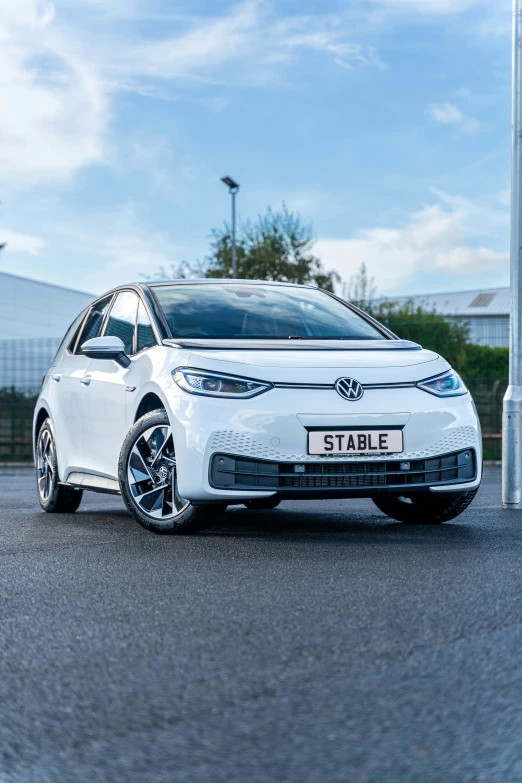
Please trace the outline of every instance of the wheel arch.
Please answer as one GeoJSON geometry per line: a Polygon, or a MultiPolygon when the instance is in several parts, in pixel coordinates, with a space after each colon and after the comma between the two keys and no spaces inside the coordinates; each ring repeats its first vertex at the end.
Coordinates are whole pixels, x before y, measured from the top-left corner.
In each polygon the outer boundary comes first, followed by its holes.
{"type": "Polygon", "coordinates": [[[34,419],[33,436],[33,452],[35,455],[37,437],[42,425],[47,418],[51,418],[50,413],[46,407],[40,403],[37,412],[35,411],[34,419]]]}
{"type": "Polygon", "coordinates": [[[157,392],[152,391],[148,391],[141,399],[136,410],[134,418],[134,424],[143,416],[147,413],[151,412],[154,410],[160,409],[167,410],[165,403],[157,392]]]}

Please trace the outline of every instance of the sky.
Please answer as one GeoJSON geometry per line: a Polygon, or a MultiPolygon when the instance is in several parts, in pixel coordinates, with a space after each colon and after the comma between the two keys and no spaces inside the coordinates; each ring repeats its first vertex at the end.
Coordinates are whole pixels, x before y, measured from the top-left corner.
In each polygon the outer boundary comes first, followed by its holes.
{"type": "Polygon", "coordinates": [[[155,273],[160,266],[196,263],[208,253],[210,231],[229,219],[230,197],[219,177],[230,175],[239,182],[238,213],[241,222],[284,203],[313,225],[316,255],[347,282],[364,261],[380,293],[409,294],[508,285],[511,79],[510,0],[123,0],[0,0],[0,240],[8,243],[0,255],[0,269],[94,293],[155,273]]]}

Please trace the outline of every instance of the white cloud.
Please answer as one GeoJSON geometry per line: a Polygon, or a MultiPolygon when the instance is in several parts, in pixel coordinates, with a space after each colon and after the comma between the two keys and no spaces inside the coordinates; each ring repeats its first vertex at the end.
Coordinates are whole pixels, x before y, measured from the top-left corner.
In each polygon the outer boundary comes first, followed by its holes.
{"type": "Polygon", "coordinates": [[[54,9],[51,3],[40,3],[35,0],[21,0],[15,3],[3,3],[0,7],[0,87],[3,108],[0,114],[0,170],[4,179],[20,182],[67,177],[73,171],[79,167],[102,159],[102,140],[106,117],[106,101],[100,81],[91,65],[75,52],[72,40],[68,42],[54,30],[54,9]]]}
{"type": "Polygon", "coordinates": [[[36,236],[28,235],[20,233],[0,227],[0,243],[8,243],[3,253],[23,253],[33,255],[40,255],[47,245],[46,241],[36,236]]]}
{"type": "Polygon", "coordinates": [[[150,28],[136,25],[134,34],[127,34],[120,17],[139,18],[147,13],[147,0],[134,0],[128,4],[118,0],[76,0],[67,7],[67,0],[56,11],[52,2],[44,0],[4,0],[0,5],[0,87],[3,109],[0,115],[0,169],[3,179],[19,185],[43,181],[66,179],[82,167],[107,161],[107,136],[114,93],[132,91],[159,99],[168,99],[170,86],[188,88],[203,84],[247,83],[261,85],[281,77],[281,70],[303,53],[323,54],[344,68],[365,65],[383,67],[372,48],[346,40],[344,27],[339,17],[319,13],[315,16],[274,16],[265,0],[244,0],[220,14],[208,17],[166,17],[162,39],[147,32],[150,28]],[[67,11],[74,9],[75,25],[67,21],[67,11]]]}
{"type": "Polygon", "coordinates": [[[450,103],[434,104],[429,105],[426,111],[427,115],[432,118],[435,122],[446,125],[452,125],[459,126],[462,131],[468,135],[472,135],[478,132],[480,126],[478,120],[473,117],[469,117],[463,114],[459,108],[450,103]]]}
{"type": "Polygon", "coordinates": [[[492,250],[479,241],[491,237],[499,227],[507,228],[509,218],[506,212],[478,206],[460,197],[449,197],[442,193],[438,193],[440,201],[425,207],[411,215],[406,223],[400,228],[377,227],[359,230],[354,237],[346,239],[328,238],[319,240],[316,249],[326,267],[336,269],[344,280],[348,280],[357,270],[362,262],[367,265],[370,274],[374,276],[381,292],[404,284],[417,273],[430,274],[438,271],[452,274],[456,278],[464,278],[479,274],[496,273],[508,266],[508,254],[492,250]]]}
{"type": "Polygon", "coordinates": [[[445,271],[460,275],[467,276],[474,274],[487,273],[492,273],[498,271],[499,267],[505,266],[508,261],[508,254],[494,251],[484,247],[474,248],[467,246],[458,246],[437,254],[436,261],[436,268],[445,271]]]}
{"type": "Polygon", "coordinates": [[[103,68],[110,74],[119,88],[140,90],[147,89],[147,80],[173,80],[177,83],[191,81],[263,83],[279,77],[281,65],[290,63],[301,52],[323,53],[345,68],[363,65],[383,67],[373,48],[346,40],[345,31],[339,17],[330,15],[275,17],[270,13],[268,5],[260,0],[244,0],[222,15],[198,20],[186,30],[159,40],[132,41],[114,40],[97,43],[103,68]]]}
{"type": "Polygon", "coordinates": [[[428,107],[427,112],[435,121],[444,124],[459,124],[463,122],[463,116],[460,110],[452,104],[446,103],[444,104],[432,104],[428,107]]]}

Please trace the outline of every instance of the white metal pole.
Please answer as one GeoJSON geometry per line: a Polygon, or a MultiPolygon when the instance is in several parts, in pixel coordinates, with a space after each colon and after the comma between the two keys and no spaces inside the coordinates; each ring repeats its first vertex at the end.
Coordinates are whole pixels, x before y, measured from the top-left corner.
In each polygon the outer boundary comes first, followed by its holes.
{"type": "Polygon", "coordinates": [[[522,248],[521,244],[522,234],[522,147],[521,143],[522,121],[522,50],[522,0],[513,0],[513,43],[512,126],[512,182],[511,205],[511,293],[509,384],[503,403],[502,490],[503,507],[509,509],[522,509],[522,312],[522,248]]]}

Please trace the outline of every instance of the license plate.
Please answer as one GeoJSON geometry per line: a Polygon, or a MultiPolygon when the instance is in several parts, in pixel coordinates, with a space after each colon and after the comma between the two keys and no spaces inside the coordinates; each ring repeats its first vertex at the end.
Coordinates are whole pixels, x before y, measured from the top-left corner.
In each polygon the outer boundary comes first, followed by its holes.
{"type": "Polygon", "coordinates": [[[347,430],[315,431],[309,432],[308,447],[309,454],[365,454],[395,452],[399,453],[403,451],[403,430],[347,430]]]}

